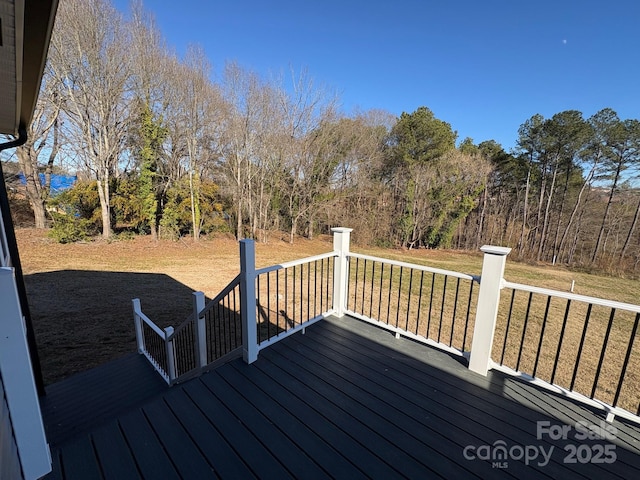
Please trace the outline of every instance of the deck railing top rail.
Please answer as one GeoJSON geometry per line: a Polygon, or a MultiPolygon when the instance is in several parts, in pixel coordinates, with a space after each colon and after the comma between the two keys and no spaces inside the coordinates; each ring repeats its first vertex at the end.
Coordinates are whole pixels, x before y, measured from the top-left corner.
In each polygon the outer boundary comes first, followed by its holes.
{"type": "Polygon", "coordinates": [[[230,281],[228,285],[211,300],[206,304],[204,309],[200,313],[201,316],[206,314],[209,311],[216,307],[224,297],[225,297],[239,284],[240,280],[240,273],[234,279],[230,281]]]}
{"type": "Polygon", "coordinates": [[[603,299],[595,297],[560,291],[506,281],[503,281],[502,286],[504,288],[511,288],[517,290],[570,300],[590,304],[597,305],[609,308],[631,311],[631,312],[640,313],[640,305],[637,305],[621,302],[603,299]]]}
{"type": "Polygon", "coordinates": [[[459,272],[447,270],[410,263],[362,254],[351,252],[347,255],[349,257],[385,263],[385,264],[408,268],[438,274],[474,281],[479,281],[480,277],[459,272]]]}
{"type": "Polygon", "coordinates": [[[171,340],[175,337],[179,335],[182,331],[189,327],[194,322],[195,318],[195,317],[194,313],[191,313],[188,317],[181,322],[178,326],[174,328],[172,333],[167,337],[167,340],[171,340]]]}
{"type": "Polygon", "coordinates": [[[165,332],[159,327],[145,314],[141,311],[139,302],[134,303],[134,309],[137,316],[143,321],[147,324],[147,326],[160,336],[164,338],[165,332]]]}
{"type": "MultiPolygon", "coordinates": [[[[204,316],[208,312],[217,307],[220,301],[236,287],[238,286],[240,279],[239,273],[228,285],[211,300],[207,302],[204,308],[199,312],[199,316],[204,316]]],[[[188,328],[189,324],[193,323],[196,317],[195,313],[191,313],[179,326],[175,327],[174,332],[167,338],[170,340],[181,332],[186,328],[188,328]]]]}
{"type": "Polygon", "coordinates": [[[146,315],[142,312],[140,299],[133,299],[132,302],[135,328],[138,348],[138,352],[145,355],[155,369],[163,378],[167,383],[171,383],[175,376],[175,371],[173,361],[173,351],[169,349],[167,339],[173,332],[173,327],[167,327],[164,331],[159,327],[146,315]]]}
{"type": "Polygon", "coordinates": [[[255,271],[255,275],[258,276],[274,271],[288,268],[304,264],[313,263],[313,262],[329,258],[335,257],[338,255],[337,252],[326,252],[328,253],[321,254],[287,262],[282,263],[262,268],[255,271]]]}

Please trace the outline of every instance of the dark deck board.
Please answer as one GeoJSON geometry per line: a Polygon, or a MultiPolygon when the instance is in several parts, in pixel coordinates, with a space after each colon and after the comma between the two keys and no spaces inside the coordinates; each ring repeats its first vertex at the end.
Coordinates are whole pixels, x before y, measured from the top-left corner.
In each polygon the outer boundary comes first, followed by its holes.
{"type": "Polygon", "coordinates": [[[137,465],[143,478],[156,479],[179,479],[180,477],[157,437],[153,432],[146,418],[140,410],[135,410],[120,417],[119,423],[122,430],[134,456],[137,465]]]}
{"type": "MultiPolygon", "coordinates": [[[[460,453],[465,446],[471,443],[487,443],[487,438],[505,438],[516,444],[526,445],[530,440],[531,432],[511,426],[500,417],[505,415],[493,404],[486,404],[481,412],[473,407],[473,402],[478,402],[472,391],[467,396],[468,403],[464,403],[454,398],[435,377],[427,383],[416,381],[406,384],[396,381],[401,376],[387,368],[379,372],[367,368],[366,361],[359,359],[357,353],[349,349],[341,350],[324,345],[332,352],[330,356],[341,355],[349,356],[355,360],[349,367],[354,371],[353,375],[360,385],[370,391],[376,392],[377,397],[399,413],[410,414],[422,405],[426,413],[424,418],[414,415],[403,422],[402,417],[397,415],[396,424],[403,424],[408,431],[416,430],[422,437],[422,441],[429,443],[442,454],[447,455],[454,461],[459,459],[460,453]],[[412,427],[411,421],[419,422],[422,427],[417,429],[412,427]],[[491,417],[487,417],[487,410],[495,412],[491,417]]],[[[532,469],[540,471],[536,474],[542,476],[549,475],[554,478],[570,475],[564,465],[550,464],[543,468],[529,467],[516,463],[510,469],[520,477],[526,476],[532,469]],[[519,472],[519,467],[527,469],[519,472]]],[[[311,347],[299,346],[311,351],[320,352],[315,342],[307,342],[311,347]]],[[[474,469],[474,472],[484,476],[487,471],[474,469]]],[[[468,468],[476,467],[475,462],[469,462],[468,468]]],[[[539,441],[541,445],[551,446],[549,442],[539,441]]],[[[344,366],[347,362],[340,361],[344,366]]]]}
{"type": "MultiPolygon", "coordinates": [[[[566,440],[536,439],[536,423],[544,420],[553,425],[574,425],[579,419],[595,425],[604,418],[602,412],[495,371],[484,377],[469,371],[463,359],[394,335],[362,322],[347,318],[322,321],[307,328],[305,335],[293,335],[261,351],[258,360],[250,366],[235,358],[201,376],[168,389],[155,386],[148,370],[141,369],[154,392],[145,397],[144,386],[130,400],[116,390],[108,393],[115,405],[96,404],[107,412],[96,412],[93,423],[87,420],[91,406],[80,406],[77,420],[71,411],[47,415],[44,420],[64,419],[64,428],[54,424],[52,447],[55,471],[47,478],[350,478],[508,478],[617,479],[640,478],[640,427],[615,420],[620,430],[616,440],[576,440],[574,427],[566,440]],[[493,468],[491,461],[464,459],[464,447],[488,445],[501,441],[510,446],[554,448],[548,466],[508,459],[508,469],[493,468]],[[594,447],[615,442],[616,461],[611,464],[565,464],[566,445],[594,447]]],[[[102,373],[87,373],[79,384],[89,386],[85,399],[96,398],[102,389],[100,377],[114,379],[116,368],[104,368],[102,373]]],[[[73,394],[72,382],[58,391],[56,403],[73,394]]],[[[136,391],[135,379],[124,382],[136,391]]]]}
{"type": "Polygon", "coordinates": [[[45,477],[50,480],[55,480],[64,478],[61,468],[61,453],[58,448],[51,451],[52,465],[51,464],[52,469],[51,472],[45,477]]]}
{"type": "Polygon", "coordinates": [[[356,467],[368,477],[375,477],[376,473],[384,478],[394,478],[398,473],[381,460],[378,456],[356,441],[343,429],[345,425],[341,428],[337,425],[332,423],[315,409],[310,407],[302,401],[298,401],[299,397],[294,397],[292,392],[279,383],[278,378],[282,376],[275,370],[275,378],[271,378],[268,371],[262,370],[258,364],[256,368],[239,362],[233,366],[238,372],[255,385],[267,392],[280,405],[286,405],[287,411],[293,415],[301,422],[305,423],[313,432],[335,448],[337,452],[347,459],[356,467]]]}
{"type": "Polygon", "coordinates": [[[182,478],[212,478],[214,471],[204,457],[199,454],[197,446],[175,417],[163,400],[159,399],[150,403],[144,407],[144,412],[166,451],[182,478]]]}
{"type": "Polygon", "coordinates": [[[67,439],[92,430],[102,423],[145,403],[166,391],[168,387],[162,378],[142,355],[130,354],[102,365],[94,369],[80,373],[46,388],[46,395],[40,400],[48,441],[53,444],[61,443],[67,439]]]}
{"type": "Polygon", "coordinates": [[[260,472],[260,476],[268,478],[294,478],[278,461],[255,437],[243,422],[237,419],[233,415],[198,379],[185,385],[184,390],[198,407],[210,421],[224,432],[226,439],[232,447],[254,472],[260,472]]]}
{"type": "Polygon", "coordinates": [[[246,400],[227,384],[223,379],[216,375],[209,375],[202,381],[209,390],[256,438],[271,455],[284,465],[294,478],[322,479],[326,477],[326,473],[311,458],[307,456],[304,450],[288,437],[256,407],[246,400]]]}
{"type": "MultiPolygon", "coordinates": [[[[455,397],[452,391],[476,392],[476,397],[469,400],[469,404],[484,412],[490,411],[490,405],[496,405],[514,414],[506,419],[517,426],[521,424],[519,417],[534,421],[540,420],[540,413],[551,416],[560,421],[572,423],[582,420],[595,424],[604,419],[603,411],[572,400],[500,372],[490,371],[488,377],[483,377],[457,365],[454,359],[439,366],[438,370],[431,370],[430,374],[442,380],[441,386],[451,386],[447,391],[447,400],[455,397]],[[524,410],[519,407],[524,403],[529,408],[524,410]],[[481,387],[481,390],[473,389],[473,385],[481,387]],[[486,403],[477,404],[478,400],[486,403]]],[[[406,375],[414,380],[420,380],[419,372],[425,368],[425,363],[422,359],[416,361],[414,355],[424,355],[424,346],[407,340],[403,347],[409,356],[404,358],[398,357],[391,358],[385,354],[385,346],[395,347],[397,341],[394,336],[383,332],[382,339],[378,334],[375,342],[364,336],[349,336],[349,330],[363,328],[356,322],[349,322],[339,326],[334,323],[327,322],[327,327],[334,335],[326,331],[317,338],[319,342],[341,342],[351,350],[363,351],[390,370],[393,369],[399,374],[395,377],[402,381],[406,375]],[[400,364],[409,368],[404,370],[400,364]]],[[[640,426],[625,421],[615,420],[612,424],[621,429],[619,444],[640,454],[640,444],[637,440],[640,433],[640,426]]],[[[436,364],[429,355],[426,363],[431,366],[436,364]]],[[[447,354],[439,352],[440,359],[447,358],[447,354]]],[[[466,395],[459,398],[464,402],[466,395]]],[[[434,352],[431,348],[426,352],[434,352]]]]}
{"type": "MultiPolygon", "coordinates": [[[[325,440],[309,424],[309,419],[308,415],[303,415],[303,420],[298,419],[293,413],[289,411],[290,398],[278,397],[272,389],[266,387],[272,397],[268,395],[255,384],[250,378],[244,377],[242,373],[230,366],[220,369],[217,373],[258,410],[280,428],[283,433],[292,439],[296,439],[303,451],[308,452],[313,452],[313,457],[329,476],[344,476],[351,479],[365,478],[364,474],[337,450],[332,447],[335,436],[331,436],[325,440]]],[[[211,375],[202,380],[209,386],[211,375]]],[[[247,368],[242,371],[247,372],[247,368]]]]}
{"type": "MultiPolygon", "coordinates": [[[[585,465],[563,463],[567,452],[563,449],[570,444],[576,445],[585,444],[590,445],[603,444],[602,440],[576,440],[576,431],[573,427],[566,440],[550,441],[546,438],[539,440],[535,438],[536,422],[546,420],[555,425],[562,424],[575,425],[576,421],[584,420],[591,425],[597,425],[605,419],[601,411],[595,410],[599,415],[594,414],[592,408],[564,398],[499,372],[490,372],[487,378],[478,375],[465,368],[447,372],[441,379],[446,383],[457,376],[465,381],[461,386],[458,381],[453,385],[464,390],[471,409],[467,409],[457,406],[454,410],[467,415],[478,405],[479,398],[484,398],[488,403],[481,406],[481,413],[493,412],[493,421],[473,419],[469,424],[472,428],[491,428],[492,424],[499,433],[497,437],[490,435],[484,439],[484,444],[492,444],[495,440],[508,439],[510,444],[525,445],[528,437],[528,444],[554,446],[555,465],[544,466],[544,474],[560,469],[558,473],[567,478],[577,474],[580,479],[585,471],[585,465]],[[510,438],[505,428],[510,424],[518,428],[526,435],[510,438]],[[501,409],[508,411],[508,415],[500,414],[501,409]],[[484,388],[474,389],[474,384],[484,388]]],[[[622,447],[617,449],[618,459],[612,464],[587,464],[591,475],[604,478],[613,474],[626,479],[628,466],[640,471],[640,457],[635,444],[622,441],[623,437],[610,441],[622,447]],[[625,450],[630,450],[635,454],[627,455],[625,450]]],[[[410,341],[403,346],[404,351],[413,355],[404,358],[385,359],[384,350],[378,360],[391,369],[394,364],[401,363],[411,368],[403,372],[418,381],[433,362],[415,361],[414,355],[424,355],[424,346],[410,341]]],[[[378,332],[356,338],[351,336],[345,345],[354,350],[354,344],[359,343],[366,349],[379,349],[381,344],[398,342],[392,334],[382,333],[386,338],[377,338],[380,343],[371,341],[371,337],[380,336],[378,332]]],[[[335,323],[327,326],[341,332],[362,329],[362,324],[351,322],[338,327],[335,323]]],[[[456,396],[449,390],[445,398],[447,402],[455,402],[456,396]]],[[[434,376],[422,378],[429,383],[433,382],[434,376]]],[[[326,342],[329,336],[323,331],[322,339],[326,342]]],[[[443,390],[442,382],[434,391],[443,390]]],[[[626,431],[638,431],[636,425],[626,431]]],[[[429,372],[436,377],[441,376],[436,372],[429,372]]],[[[447,369],[457,363],[449,362],[447,369]]],[[[440,354],[441,360],[446,355],[440,354]]]]}
{"type": "Polygon", "coordinates": [[[305,407],[313,409],[327,421],[336,426],[349,436],[349,441],[361,447],[354,452],[350,458],[361,465],[367,462],[375,462],[376,466],[371,468],[374,474],[378,472],[388,472],[384,474],[380,473],[380,477],[388,476],[392,478],[399,475],[399,471],[394,468],[397,459],[405,455],[378,433],[371,430],[365,425],[328,401],[328,400],[288,373],[284,375],[278,366],[270,362],[263,362],[256,366],[271,377],[271,381],[277,382],[292,393],[292,402],[298,402],[305,407]],[[360,459],[359,455],[365,457],[360,459]]]}
{"type": "MultiPolygon", "coordinates": [[[[441,456],[442,461],[438,462],[438,468],[442,469],[446,462],[453,465],[458,465],[460,453],[465,446],[474,441],[481,442],[481,428],[474,422],[464,416],[464,410],[446,407],[437,403],[438,397],[442,397],[433,384],[428,386],[417,384],[418,390],[413,390],[398,382],[386,372],[371,372],[359,366],[357,356],[347,357],[344,350],[308,348],[305,344],[301,343],[296,346],[296,351],[306,356],[310,361],[304,365],[317,364],[319,368],[313,374],[323,377],[328,381],[336,381],[323,371],[323,367],[328,367],[330,360],[321,354],[333,357],[352,358],[352,362],[339,361],[341,365],[349,365],[349,370],[342,369],[339,376],[353,382],[353,387],[341,387],[345,391],[370,408],[381,410],[388,419],[424,445],[424,449],[419,453],[424,457],[425,453],[441,456]],[[368,393],[375,392],[375,396],[368,393]]],[[[471,472],[481,477],[487,474],[487,465],[469,462],[463,466],[471,472]]],[[[469,476],[469,472],[460,471],[459,468],[438,472],[448,478],[462,475],[469,476]]],[[[541,474],[555,474],[553,468],[541,474]]],[[[517,473],[517,463],[510,473],[517,473]]]]}
{"type": "Polygon", "coordinates": [[[198,448],[198,453],[200,452],[212,467],[218,477],[226,479],[243,478],[255,478],[255,476],[233,449],[229,445],[223,436],[207,419],[203,414],[181,389],[176,389],[166,395],[164,399],[178,420],[184,427],[198,448]]]}
{"type": "MultiPolygon", "coordinates": [[[[296,339],[296,350],[303,354],[308,351],[306,365],[327,365],[328,360],[322,361],[322,352],[328,357],[344,356],[354,361],[338,361],[342,365],[348,365],[353,372],[352,376],[365,390],[375,392],[379,400],[398,412],[409,413],[418,406],[423,406],[429,417],[423,418],[412,417],[425,428],[414,429],[406,420],[402,423],[402,416],[397,415],[393,423],[404,424],[407,431],[417,430],[422,436],[422,441],[431,443],[438,448],[440,453],[459,460],[460,453],[465,446],[471,443],[487,444],[500,439],[507,439],[514,444],[525,445],[531,442],[531,432],[536,430],[535,423],[524,429],[508,424],[498,404],[506,400],[500,398],[482,405],[482,411],[477,410],[478,395],[484,394],[483,388],[475,392],[467,386],[464,402],[455,398],[454,392],[437,377],[425,370],[424,364],[419,364],[421,374],[430,376],[426,380],[417,375],[404,384],[396,380],[403,379],[401,372],[393,370],[392,366],[385,366],[382,370],[369,368],[366,354],[373,346],[369,345],[359,353],[352,343],[342,348],[323,330],[323,335],[312,342],[296,339]],[[492,417],[487,417],[487,412],[493,412],[492,417]]],[[[517,474],[519,478],[531,474],[531,470],[538,470],[537,476],[583,478],[579,473],[572,472],[570,466],[558,462],[542,467],[521,465],[516,462],[509,470],[517,474]]],[[[541,440],[536,442],[547,449],[554,444],[541,440]]],[[[474,471],[485,476],[486,470],[474,471]]],[[[469,462],[469,467],[475,467],[475,462],[469,462]]],[[[342,371],[342,376],[349,375],[342,371]]],[[[537,420],[545,420],[538,416],[537,420]]]]}
{"type": "Polygon", "coordinates": [[[94,444],[98,462],[105,480],[119,480],[125,478],[134,478],[139,475],[132,453],[127,444],[117,423],[113,422],[105,425],[95,430],[91,435],[94,444]]]}
{"type": "Polygon", "coordinates": [[[88,436],[81,436],[69,442],[65,446],[64,456],[62,462],[61,461],[64,478],[90,480],[102,478],[99,466],[95,458],[92,442],[88,436]]]}
{"type": "MultiPolygon", "coordinates": [[[[323,362],[320,354],[315,358],[311,355],[310,362],[304,362],[305,369],[298,371],[300,375],[319,379],[323,382],[312,387],[320,393],[325,391],[325,398],[334,402],[347,414],[357,419],[368,428],[377,432],[382,431],[386,440],[405,454],[411,456],[417,470],[403,472],[410,476],[420,471],[429,471],[445,478],[470,477],[469,471],[445,456],[441,456],[436,465],[427,460],[438,452],[419,426],[404,412],[399,410],[394,406],[383,402],[377,391],[375,395],[356,385],[361,380],[344,369],[332,372],[328,370],[328,362],[323,362]]],[[[272,349],[283,356],[277,361],[295,362],[304,346],[299,345],[294,351],[286,348],[272,349]]],[[[394,464],[406,468],[409,464],[406,458],[399,457],[392,460],[394,464]]],[[[419,413],[423,413],[421,406],[416,408],[419,413]]],[[[446,443],[447,438],[441,440],[446,443]]]]}

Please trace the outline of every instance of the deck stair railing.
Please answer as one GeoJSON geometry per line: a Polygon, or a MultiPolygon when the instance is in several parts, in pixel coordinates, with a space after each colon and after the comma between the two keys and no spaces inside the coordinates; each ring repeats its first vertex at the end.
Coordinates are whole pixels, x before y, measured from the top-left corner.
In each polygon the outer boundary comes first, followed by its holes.
{"type": "Polygon", "coordinates": [[[173,333],[173,327],[168,327],[164,330],[159,327],[141,311],[141,304],[139,299],[132,299],[134,320],[138,348],[138,352],[145,355],[145,356],[160,375],[169,383],[176,377],[175,372],[175,363],[173,357],[173,343],[168,341],[168,336],[173,333]]]}
{"type": "Polygon", "coordinates": [[[240,240],[241,273],[213,300],[206,305],[202,293],[194,293],[194,314],[174,330],[157,328],[140,310],[139,303],[133,302],[139,349],[170,384],[199,370],[219,357],[241,346],[244,360],[250,364],[258,358],[259,351],[329,315],[356,317],[402,335],[468,358],[469,369],[485,376],[490,369],[500,370],[606,410],[608,421],[618,415],[640,423],[640,355],[639,336],[640,306],[507,282],[504,273],[509,248],[485,246],[481,275],[477,276],[350,252],[350,229],[335,228],[332,252],[260,269],[255,268],[255,246],[252,240],[240,240]]]}
{"type": "Polygon", "coordinates": [[[159,327],[142,312],[139,299],[133,299],[134,321],[139,352],[145,356],[169,385],[193,375],[208,365],[225,355],[239,349],[242,344],[242,327],[240,313],[240,303],[239,276],[237,276],[215,297],[207,303],[202,292],[193,292],[193,313],[176,328],[167,327],[163,330],[159,327]]]}

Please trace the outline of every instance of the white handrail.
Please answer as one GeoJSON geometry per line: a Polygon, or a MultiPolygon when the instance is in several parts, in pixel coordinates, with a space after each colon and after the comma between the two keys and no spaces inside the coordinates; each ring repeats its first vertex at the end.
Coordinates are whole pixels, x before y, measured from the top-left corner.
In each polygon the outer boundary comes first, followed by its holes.
{"type": "Polygon", "coordinates": [[[435,268],[388,259],[363,254],[351,253],[347,256],[350,257],[379,262],[392,265],[438,274],[446,275],[468,280],[477,281],[478,277],[471,275],[458,272],[435,268]]]}
{"type": "Polygon", "coordinates": [[[167,340],[171,340],[172,339],[188,326],[188,325],[193,323],[195,318],[193,313],[192,313],[179,325],[174,329],[172,334],[167,338],[167,340]]]}
{"type": "Polygon", "coordinates": [[[170,385],[175,378],[175,362],[173,358],[173,343],[167,339],[173,332],[173,327],[167,327],[164,331],[159,327],[143,313],[141,309],[140,300],[136,298],[132,300],[133,308],[134,320],[136,331],[136,338],[138,346],[138,352],[142,354],[147,358],[154,368],[163,378],[170,385]],[[167,371],[162,367],[157,359],[153,357],[152,353],[147,349],[143,327],[143,322],[159,337],[164,344],[167,356],[167,371]]]}
{"type": "Polygon", "coordinates": [[[569,300],[581,302],[610,308],[618,310],[625,310],[637,313],[640,313],[640,305],[636,305],[622,302],[601,299],[594,297],[559,291],[505,281],[503,283],[503,287],[507,288],[550,296],[562,298],[569,300]]]}
{"type": "MultiPolygon", "coordinates": [[[[239,285],[240,279],[240,275],[237,275],[225,288],[206,304],[204,308],[199,312],[199,316],[203,316],[218,305],[221,300],[225,297],[235,288],[239,285]]],[[[190,324],[193,323],[196,317],[194,313],[192,313],[179,325],[176,327],[171,335],[167,337],[167,340],[171,340],[190,324]]]]}
{"type": "Polygon", "coordinates": [[[229,284],[211,300],[207,303],[203,309],[198,313],[201,315],[203,315],[213,308],[225,297],[235,288],[240,284],[240,273],[234,279],[229,282],[229,284]]]}
{"type": "Polygon", "coordinates": [[[297,260],[286,262],[276,265],[265,267],[255,271],[256,276],[257,276],[274,271],[287,268],[293,267],[299,265],[310,263],[321,260],[338,256],[337,252],[328,252],[326,253],[312,256],[297,260]]]}
{"type": "Polygon", "coordinates": [[[165,339],[165,332],[161,329],[141,311],[140,310],[136,308],[136,313],[140,318],[142,320],[156,333],[162,338],[165,339]]]}

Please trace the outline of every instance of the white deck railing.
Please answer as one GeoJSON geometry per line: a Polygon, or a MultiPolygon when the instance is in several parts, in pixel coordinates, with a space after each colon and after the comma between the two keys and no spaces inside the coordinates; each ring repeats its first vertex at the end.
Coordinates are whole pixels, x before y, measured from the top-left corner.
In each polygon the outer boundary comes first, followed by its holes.
{"type": "MultiPolygon", "coordinates": [[[[473,275],[350,252],[350,229],[338,228],[334,232],[333,252],[259,269],[255,268],[255,247],[252,240],[240,240],[241,273],[210,305],[218,304],[226,297],[225,318],[217,329],[229,328],[237,338],[241,329],[243,358],[248,363],[254,362],[262,349],[329,315],[355,317],[391,331],[468,358],[470,370],[485,376],[490,369],[501,370],[604,409],[610,421],[616,414],[640,423],[638,408],[640,375],[640,346],[636,345],[640,306],[507,282],[503,278],[509,248],[489,246],[481,247],[484,254],[481,276],[473,275]],[[534,304],[533,295],[546,299],[540,309],[534,304]],[[588,309],[583,316],[577,309],[578,303],[588,309]],[[528,300],[516,298],[516,292],[529,296],[528,300]],[[505,289],[513,291],[511,297],[502,294],[505,289]],[[560,301],[565,302],[564,309],[555,305],[560,301]],[[240,318],[242,327],[232,327],[240,318]],[[598,380],[608,378],[608,387],[598,380]],[[591,382],[586,392],[584,382],[591,382]]],[[[204,296],[198,292],[194,296],[194,314],[171,334],[149,326],[158,339],[173,343],[165,350],[154,346],[158,356],[139,342],[139,349],[147,355],[170,383],[191,369],[199,369],[213,359],[204,352],[215,336],[205,320],[204,296]],[[168,362],[170,350],[174,359],[183,359],[171,375],[168,362]]],[[[144,337],[147,319],[134,307],[139,338],[144,337]]]]}
{"type": "Polygon", "coordinates": [[[134,321],[138,348],[138,352],[144,355],[163,378],[170,384],[176,378],[173,345],[167,338],[173,333],[173,327],[168,327],[164,330],[161,329],[141,311],[140,299],[132,299],[134,321]]]}
{"type": "Polygon", "coordinates": [[[237,276],[213,299],[206,304],[203,292],[193,292],[193,313],[175,328],[167,327],[163,330],[142,312],[139,299],[133,299],[133,312],[139,354],[144,354],[169,385],[194,374],[226,354],[241,347],[240,294],[240,276],[237,276]]]}
{"type": "Polygon", "coordinates": [[[479,278],[468,274],[355,253],[348,253],[349,275],[347,286],[347,301],[345,313],[394,332],[398,336],[402,335],[462,356],[468,352],[476,304],[474,285],[479,278]]]}
{"type": "Polygon", "coordinates": [[[502,307],[497,326],[500,331],[494,345],[496,353],[492,368],[516,375],[570,397],[605,410],[609,419],[617,415],[638,422],[640,413],[640,345],[636,345],[640,318],[640,306],[636,305],[504,281],[502,307]],[[504,295],[510,289],[511,295],[504,295]]]}

